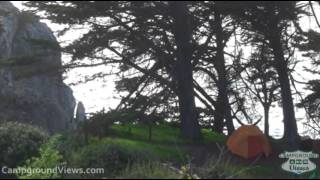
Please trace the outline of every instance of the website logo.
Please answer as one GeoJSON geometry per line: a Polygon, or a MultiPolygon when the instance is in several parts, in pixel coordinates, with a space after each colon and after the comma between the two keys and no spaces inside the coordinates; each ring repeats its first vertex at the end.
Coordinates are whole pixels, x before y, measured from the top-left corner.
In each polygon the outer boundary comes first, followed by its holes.
{"type": "Polygon", "coordinates": [[[305,173],[305,172],[309,172],[314,170],[317,168],[316,164],[311,161],[310,159],[314,158],[318,158],[319,156],[318,154],[310,152],[306,152],[302,151],[298,150],[300,151],[288,152],[280,153],[279,158],[284,158],[289,159],[284,163],[282,165],[282,169],[286,171],[294,173],[299,175],[305,173]]]}

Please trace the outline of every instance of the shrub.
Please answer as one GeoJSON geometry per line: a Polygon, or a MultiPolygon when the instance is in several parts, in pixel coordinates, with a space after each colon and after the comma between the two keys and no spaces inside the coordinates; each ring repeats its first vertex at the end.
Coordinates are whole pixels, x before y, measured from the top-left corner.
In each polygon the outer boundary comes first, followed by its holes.
{"type": "Polygon", "coordinates": [[[69,160],[72,154],[73,153],[86,145],[86,143],[83,137],[75,132],[76,131],[70,131],[62,134],[57,138],[56,147],[59,152],[65,157],[67,161],[69,160]]]}
{"type": "Polygon", "coordinates": [[[244,173],[246,173],[244,168],[238,167],[231,164],[230,161],[225,161],[218,163],[214,162],[214,159],[213,159],[205,166],[207,167],[202,168],[199,174],[202,178],[209,179],[228,179],[241,178],[247,174],[244,173]]]}
{"type": "Polygon", "coordinates": [[[39,147],[48,139],[48,134],[38,128],[28,125],[15,122],[2,122],[0,125],[0,165],[1,167],[5,166],[14,168],[26,161],[25,160],[38,154],[39,147]]]}
{"type": "Polygon", "coordinates": [[[253,167],[250,166],[246,167],[237,166],[231,162],[231,156],[227,157],[224,152],[220,152],[219,156],[218,157],[214,157],[208,158],[208,159],[203,166],[195,170],[196,172],[201,178],[206,179],[233,179],[246,178],[250,177],[248,173],[253,167]]]}
{"type": "Polygon", "coordinates": [[[109,112],[105,112],[104,110],[97,112],[92,115],[89,120],[85,121],[80,124],[80,133],[84,134],[86,140],[88,141],[88,136],[90,136],[99,137],[100,139],[106,136],[107,136],[108,132],[109,129],[115,120],[114,120],[116,117],[115,113],[113,111],[109,112]]]}
{"type": "Polygon", "coordinates": [[[119,177],[116,178],[125,179],[181,179],[183,176],[179,173],[168,166],[160,163],[161,162],[153,162],[148,161],[144,162],[139,162],[127,167],[124,171],[121,172],[119,177]]]}
{"type": "Polygon", "coordinates": [[[28,171],[17,175],[20,179],[54,179],[61,178],[63,174],[59,174],[59,172],[57,168],[62,166],[63,164],[63,158],[60,154],[58,150],[56,149],[56,145],[60,137],[60,135],[56,135],[51,138],[49,142],[41,146],[40,151],[40,156],[38,157],[31,157],[33,158],[27,160],[24,166],[18,168],[22,168],[28,171]],[[31,170],[35,170],[36,169],[41,169],[41,171],[39,172],[34,172],[31,170]]]}
{"type": "Polygon", "coordinates": [[[93,145],[90,145],[82,149],[78,152],[73,155],[72,159],[71,166],[77,168],[104,168],[104,174],[88,175],[90,178],[95,177],[100,177],[102,176],[110,178],[115,177],[119,172],[123,170],[129,165],[133,163],[141,160],[145,158],[144,153],[135,151],[131,151],[120,146],[113,144],[97,144],[93,145]]]}

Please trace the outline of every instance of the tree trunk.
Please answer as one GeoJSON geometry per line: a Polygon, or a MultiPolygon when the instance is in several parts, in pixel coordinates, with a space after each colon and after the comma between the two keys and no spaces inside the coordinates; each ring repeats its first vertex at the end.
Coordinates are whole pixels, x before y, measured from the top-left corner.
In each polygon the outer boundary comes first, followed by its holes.
{"type": "Polygon", "coordinates": [[[225,97],[225,102],[224,100],[225,104],[226,112],[225,111],[226,121],[226,125],[228,133],[228,135],[231,135],[235,130],[235,129],[232,117],[231,111],[231,107],[229,101],[228,95],[227,94],[223,97],[225,97]]]}
{"type": "Polygon", "coordinates": [[[152,124],[150,124],[148,125],[149,133],[148,139],[151,143],[152,139],[152,124]]]}
{"type": "Polygon", "coordinates": [[[280,32],[276,31],[275,30],[270,40],[270,41],[275,59],[275,67],[277,71],[280,84],[283,110],[284,124],[284,137],[292,147],[297,147],[299,142],[299,138],[296,120],[295,117],[294,107],[293,102],[288,73],[288,69],[287,64],[284,57],[281,41],[281,37],[280,32]]]}
{"type": "Polygon", "coordinates": [[[225,115],[224,116],[229,135],[233,132],[235,128],[234,127],[231,112],[231,108],[229,103],[228,92],[228,82],[226,69],[225,64],[224,52],[223,35],[222,23],[221,16],[218,9],[216,7],[215,9],[214,15],[215,17],[215,23],[217,51],[215,62],[215,66],[218,74],[218,93],[219,91],[218,103],[222,105],[221,108],[218,108],[216,113],[218,118],[216,124],[215,129],[219,130],[218,131],[218,132],[222,130],[223,126],[221,128],[221,117],[219,117],[219,114],[225,115]]]}
{"type": "Polygon", "coordinates": [[[188,14],[188,10],[185,2],[181,1],[171,3],[172,10],[174,22],[173,25],[173,29],[175,37],[175,41],[177,46],[177,60],[175,68],[174,76],[177,83],[178,89],[179,106],[181,125],[182,136],[186,138],[191,139],[195,141],[201,139],[201,133],[199,124],[198,119],[198,115],[196,110],[194,93],[193,80],[193,69],[191,61],[192,56],[191,47],[191,43],[192,33],[190,28],[188,14]]]}
{"type": "Polygon", "coordinates": [[[215,107],[214,120],[213,130],[218,133],[223,133],[224,123],[224,104],[221,92],[219,88],[218,89],[218,95],[217,102],[215,107]]]}
{"type": "Polygon", "coordinates": [[[269,109],[268,105],[265,105],[264,108],[264,133],[268,138],[269,136],[269,109]]]}

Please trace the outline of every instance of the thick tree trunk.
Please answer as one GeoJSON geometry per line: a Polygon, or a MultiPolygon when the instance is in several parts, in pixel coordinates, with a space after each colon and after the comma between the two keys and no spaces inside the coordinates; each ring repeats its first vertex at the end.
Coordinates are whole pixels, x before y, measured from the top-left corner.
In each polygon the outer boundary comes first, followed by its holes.
{"type": "Polygon", "coordinates": [[[224,104],[222,95],[220,90],[218,87],[218,95],[217,102],[215,107],[214,122],[213,129],[214,131],[219,133],[223,133],[224,123],[224,104]]]}
{"type": "Polygon", "coordinates": [[[219,94],[218,101],[219,105],[221,105],[221,108],[216,109],[216,115],[218,119],[216,119],[217,121],[214,128],[219,132],[223,129],[221,118],[219,116],[223,115],[226,121],[226,125],[228,130],[228,134],[231,134],[234,130],[235,129],[233,123],[231,112],[231,108],[229,103],[228,92],[228,82],[226,68],[225,64],[224,51],[223,36],[222,23],[221,16],[217,8],[215,10],[215,20],[217,51],[215,62],[216,69],[218,74],[218,96],[219,94]]]}
{"type": "Polygon", "coordinates": [[[191,139],[195,141],[201,139],[201,133],[199,124],[198,119],[198,114],[196,110],[194,93],[193,80],[193,69],[191,61],[192,56],[191,47],[191,43],[192,33],[190,28],[188,14],[188,10],[185,2],[181,1],[171,3],[172,10],[174,21],[173,25],[176,45],[177,45],[177,62],[175,68],[174,76],[177,83],[178,88],[179,108],[180,112],[181,126],[182,136],[186,138],[191,139]]]}
{"type": "Polygon", "coordinates": [[[282,105],[283,110],[284,124],[284,139],[287,140],[290,145],[294,147],[297,147],[299,142],[299,138],[296,120],[295,115],[293,102],[288,73],[288,69],[287,64],[285,60],[281,43],[281,39],[280,32],[274,31],[275,32],[270,39],[270,41],[275,59],[275,67],[277,71],[281,90],[282,105]]]}

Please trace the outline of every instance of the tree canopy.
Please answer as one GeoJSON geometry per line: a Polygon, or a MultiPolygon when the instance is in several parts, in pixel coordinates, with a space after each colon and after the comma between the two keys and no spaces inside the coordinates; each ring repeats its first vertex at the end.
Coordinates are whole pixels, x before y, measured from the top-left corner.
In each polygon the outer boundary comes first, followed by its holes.
{"type": "MultiPolygon", "coordinates": [[[[315,68],[319,65],[319,33],[316,29],[304,32],[300,26],[300,18],[304,16],[314,16],[313,2],[286,1],[272,2],[263,1],[227,2],[147,1],[143,2],[127,1],[53,1],[49,2],[41,1],[31,1],[24,4],[34,13],[41,12],[42,18],[49,19],[54,23],[63,24],[66,28],[59,32],[60,35],[81,29],[85,30],[79,38],[62,48],[62,51],[71,55],[72,59],[66,68],[103,66],[113,66],[118,70],[113,73],[103,73],[99,72],[91,78],[100,78],[112,74],[117,76],[116,88],[118,92],[124,94],[116,110],[132,110],[148,115],[156,113],[168,121],[176,121],[180,123],[182,136],[195,141],[201,139],[201,127],[208,127],[217,132],[221,133],[227,130],[228,134],[232,133],[237,125],[260,123],[256,120],[264,117],[265,134],[269,135],[269,117],[270,109],[274,103],[278,102],[283,110],[284,138],[288,143],[294,146],[299,142],[299,138],[295,107],[294,91],[295,85],[293,76],[294,68],[300,61],[296,59],[297,49],[312,61],[315,68]],[[253,107],[258,104],[262,105],[263,115],[258,114],[253,107]],[[249,55],[245,54],[249,46],[253,52],[249,55]]],[[[298,107],[305,107],[310,117],[318,117],[317,101],[319,92],[318,81],[310,81],[310,86],[313,91],[298,107]]]]}

